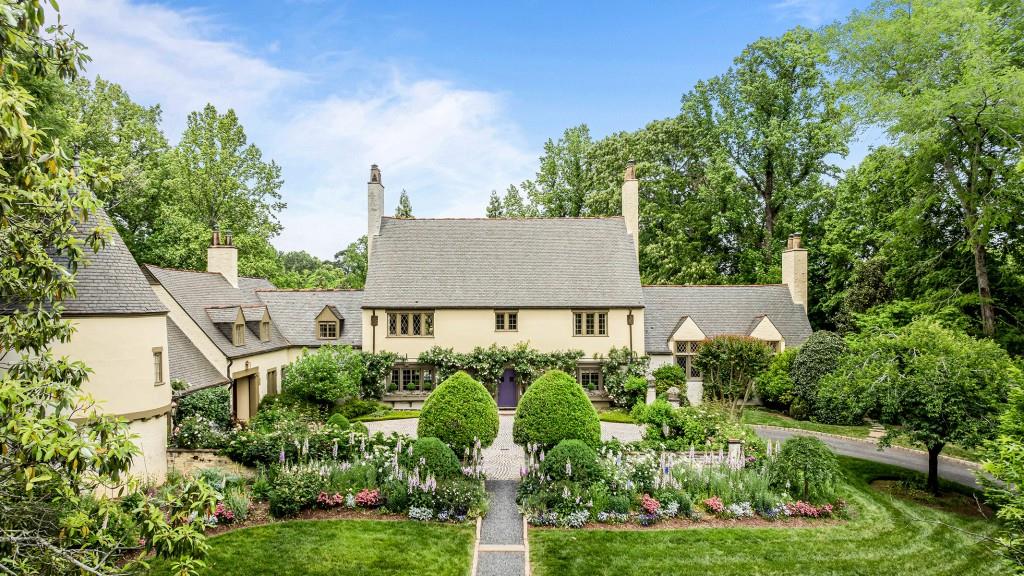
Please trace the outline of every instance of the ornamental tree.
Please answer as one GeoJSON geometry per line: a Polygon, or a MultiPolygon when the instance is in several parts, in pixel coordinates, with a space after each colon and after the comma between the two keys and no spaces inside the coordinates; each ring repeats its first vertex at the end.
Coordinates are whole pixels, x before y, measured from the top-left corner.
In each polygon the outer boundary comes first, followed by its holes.
{"type": "Polygon", "coordinates": [[[926,447],[929,456],[928,489],[935,494],[939,494],[938,473],[938,457],[946,444],[953,443],[966,448],[974,447],[993,435],[999,423],[998,415],[1011,387],[1021,385],[1021,375],[1005,351],[991,340],[977,340],[963,333],[945,328],[934,320],[923,318],[897,330],[877,333],[858,342],[835,374],[822,382],[822,392],[833,398],[849,398],[843,408],[857,417],[871,416],[888,425],[886,434],[878,443],[886,447],[899,436],[926,447]]]}
{"type": "Polygon", "coordinates": [[[81,173],[71,169],[67,153],[40,128],[48,117],[55,90],[74,78],[86,58],[81,44],[61,25],[44,32],[44,8],[38,0],[0,0],[0,304],[0,353],[14,363],[0,375],[0,572],[11,574],[62,573],[100,574],[133,571],[140,564],[126,559],[127,552],[137,552],[142,537],[145,551],[175,560],[178,573],[194,572],[206,550],[201,520],[215,505],[215,493],[202,482],[191,483],[159,500],[136,490],[125,478],[137,450],[126,423],[116,417],[102,415],[81,388],[90,372],[82,362],[52,356],[50,343],[69,341],[75,329],[61,317],[63,300],[74,297],[76,273],[89,251],[101,249],[109,229],[88,216],[100,207],[92,191],[111,181],[87,167],[81,173]],[[132,497],[119,500],[101,495],[110,491],[132,497]]]}
{"type": "Polygon", "coordinates": [[[767,369],[771,362],[771,351],[763,341],[745,336],[724,335],[709,339],[702,343],[694,360],[694,365],[703,375],[704,392],[705,396],[726,404],[734,417],[738,415],[739,411],[752,397],[756,378],[767,369]]]}

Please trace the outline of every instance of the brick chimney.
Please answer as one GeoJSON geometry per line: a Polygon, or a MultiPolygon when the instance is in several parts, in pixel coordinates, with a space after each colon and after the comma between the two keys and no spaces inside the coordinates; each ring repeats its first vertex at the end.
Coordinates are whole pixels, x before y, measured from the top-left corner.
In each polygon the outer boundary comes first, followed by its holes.
{"type": "Polygon", "coordinates": [[[379,235],[383,210],[384,190],[382,183],[380,170],[376,164],[372,164],[370,171],[370,179],[368,183],[368,219],[367,242],[367,256],[368,262],[372,251],[373,244],[375,237],[379,235]]]}
{"type": "Polygon", "coordinates": [[[782,281],[789,289],[793,303],[802,305],[807,313],[808,303],[808,269],[807,250],[801,247],[801,234],[792,234],[788,237],[786,249],[782,252],[782,281]]]}
{"type": "Polygon", "coordinates": [[[227,229],[222,233],[216,225],[212,234],[211,244],[208,248],[207,263],[207,271],[221,274],[233,287],[238,288],[238,258],[237,249],[234,245],[231,232],[227,229]]]}
{"type": "Polygon", "coordinates": [[[627,231],[633,241],[635,253],[638,259],[639,249],[639,183],[636,177],[635,170],[635,162],[629,161],[626,167],[624,175],[624,180],[621,191],[622,214],[624,218],[627,231]]]}

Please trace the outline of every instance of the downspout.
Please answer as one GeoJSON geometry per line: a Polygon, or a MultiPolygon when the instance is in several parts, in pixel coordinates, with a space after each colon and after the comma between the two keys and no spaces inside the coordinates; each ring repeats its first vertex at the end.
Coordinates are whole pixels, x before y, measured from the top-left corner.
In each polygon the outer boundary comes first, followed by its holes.
{"type": "Polygon", "coordinates": [[[371,347],[371,353],[375,354],[376,348],[376,336],[377,316],[376,309],[373,309],[371,315],[372,340],[371,347]]]}
{"type": "Polygon", "coordinates": [[[229,388],[231,391],[232,419],[237,421],[237,397],[236,382],[231,377],[231,368],[233,364],[233,359],[229,358],[226,370],[226,376],[229,381],[229,388]]]}
{"type": "Polygon", "coordinates": [[[629,327],[629,347],[632,354],[633,350],[633,330],[634,318],[632,309],[629,309],[627,317],[627,323],[629,327]]]}

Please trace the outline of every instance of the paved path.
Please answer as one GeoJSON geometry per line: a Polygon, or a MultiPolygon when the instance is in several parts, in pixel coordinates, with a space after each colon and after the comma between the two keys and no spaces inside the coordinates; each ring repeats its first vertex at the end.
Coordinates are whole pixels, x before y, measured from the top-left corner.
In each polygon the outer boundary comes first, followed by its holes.
{"type": "MultiPolygon", "coordinates": [[[[754,425],[756,432],[763,438],[782,441],[793,436],[808,435],[819,437],[838,454],[889,464],[921,472],[927,474],[928,468],[928,458],[926,453],[900,447],[892,447],[879,450],[875,441],[861,440],[801,430],[754,425]]],[[[960,460],[939,456],[939,477],[970,487],[979,488],[974,475],[978,465],[960,460]]]]}

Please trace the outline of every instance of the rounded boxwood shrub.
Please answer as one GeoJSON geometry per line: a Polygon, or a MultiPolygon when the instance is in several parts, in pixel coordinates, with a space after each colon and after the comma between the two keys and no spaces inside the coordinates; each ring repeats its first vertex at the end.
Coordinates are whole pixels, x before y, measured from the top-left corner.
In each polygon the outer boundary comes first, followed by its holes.
{"type": "Polygon", "coordinates": [[[342,431],[348,430],[350,427],[350,423],[348,419],[343,415],[339,413],[335,413],[330,416],[327,421],[326,424],[331,427],[335,428],[342,431]]]}
{"type": "Polygon", "coordinates": [[[604,475],[598,461],[598,456],[594,449],[581,440],[569,439],[560,442],[548,452],[542,466],[542,472],[553,480],[571,480],[585,484],[589,484],[601,480],[604,475]]]}
{"type": "Polygon", "coordinates": [[[461,464],[454,451],[446,444],[436,437],[422,437],[413,442],[411,455],[406,457],[408,460],[407,467],[412,468],[420,465],[420,478],[424,478],[431,472],[437,480],[458,477],[461,473],[461,464]]]}
{"type": "Polygon", "coordinates": [[[595,448],[600,444],[600,422],[596,411],[582,388],[572,376],[559,370],[553,370],[544,374],[531,384],[522,397],[516,411],[513,429],[513,438],[516,443],[524,446],[532,442],[548,449],[567,439],[578,439],[595,448]]]}
{"type": "Polygon", "coordinates": [[[494,399],[484,386],[463,371],[459,371],[445,380],[429,395],[422,408],[418,424],[417,435],[422,438],[431,437],[438,438],[458,454],[462,454],[478,440],[484,448],[493,443],[498,431],[498,416],[497,405],[494,399]]]}

